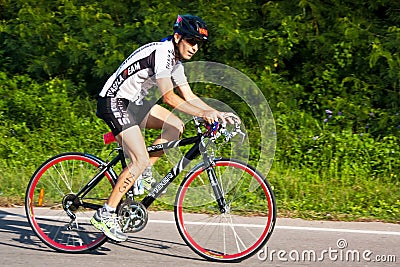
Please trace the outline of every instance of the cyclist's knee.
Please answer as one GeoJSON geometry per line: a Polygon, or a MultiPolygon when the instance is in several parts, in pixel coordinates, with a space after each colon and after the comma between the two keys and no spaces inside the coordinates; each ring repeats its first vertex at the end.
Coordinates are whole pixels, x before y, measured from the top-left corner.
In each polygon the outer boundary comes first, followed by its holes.
{"type": "Polygon", "coordinates": [[[180,119],[178,124],[177,122],[176,128],[179,135],[180,136],[183,134],[184,130],[184,126],[185,126],[183,122],[182,122],[180,119]]]}
{"type": "Polygon", "coordinates": [[[144,156],[136,159],[137,161],[136,163],[138,167],[144,170],[147,167],[151,166],[151,162],[148,157],[144,157],[144,156]]]}
{"type": "Polygon", "coordinates": [[[175,120],[164,128],[165,132],[169,132],[173,133],[175,138],[179,138],[183,133],[184,129],[184,123],[179,119],[175,119],[175,120]]]}

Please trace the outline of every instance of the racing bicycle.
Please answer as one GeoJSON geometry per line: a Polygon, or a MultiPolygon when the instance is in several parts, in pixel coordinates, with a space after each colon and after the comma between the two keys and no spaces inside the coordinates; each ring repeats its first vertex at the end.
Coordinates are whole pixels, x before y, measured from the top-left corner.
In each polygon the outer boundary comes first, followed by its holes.
{"type": "MultiPolygon", "coordinates": [[[[252,166],[240,160],[215,156],[212,148],[218,138],[226,143],[238,135],[244,136],[238,121],[229,127],[221,123],[208,124],[198,118],[193,118],[197,132],[194,136],[147,147],[149,154],[159,151],[184,146],[192,145],[174,167],[139,201],[131,188],[116,209],[123,232],[136,233],[145,228],[149,215],[147,210],[152,204],[193,160],[200,156],[200,162],[187,172],[176,192],[174,207],[174,215],[176,226],[183,240],[195,253],[210,261],[229,262],[241,261],[255,254],[264,246],[272,234],[276,219],[276,207],[274,194],[266,178],[252,166]]],[[[25,201],[25,209],[29,223],[34,233],[48,246],[56,251],[72,253],[81,253],[98,248],[107,241],[107,237],[90,224],[90,219],[98,208],[102,207],[117,181],[118,176],[114,170],[118,163],[123,169],[128,165],[122,147],[117,144],[106,161],[88,153],[70,152],[57,155],[44,162],[34,173],[27,187],[25,201]]],[[[116,141],[112,138],[105,143],[116,141]]],[[[110,137],[110,133],[104,136],[110,137]]]]}

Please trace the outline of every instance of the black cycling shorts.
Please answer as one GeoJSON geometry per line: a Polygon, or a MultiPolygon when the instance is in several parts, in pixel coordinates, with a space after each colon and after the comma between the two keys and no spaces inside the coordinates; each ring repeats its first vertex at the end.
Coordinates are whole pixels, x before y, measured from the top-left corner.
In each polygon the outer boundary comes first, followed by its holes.
{"type": "Polygon", "coordinates": [[[138,105],[126,99],[120,98],[107,98],[99,97],[97,104],[97,108],[96,115],[100,118],[104,120],[111,129],[112,133],[116,136],[124,130],[136,125],[140,125],[143,120],[149,112],[154,105],[154,103],[144,100],[142,105],[138,105]]]}

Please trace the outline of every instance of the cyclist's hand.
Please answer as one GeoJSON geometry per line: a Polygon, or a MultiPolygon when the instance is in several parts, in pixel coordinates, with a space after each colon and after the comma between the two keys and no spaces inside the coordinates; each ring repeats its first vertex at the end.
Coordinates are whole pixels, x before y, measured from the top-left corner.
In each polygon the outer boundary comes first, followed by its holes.
{"type": "Polygon", "coordinates": [[[241,124],[241,121],[239,117],[235,114],[231,112],[222,112],[224,113],[225,121],[226,121],[231,124],[238,123],[236,124],[241,124]]]}
{"type": "Polygon", "coordinates": [[[235,121],[240,124],[242,122],[241,121],[238,116],[237,117],[234,113],[228,112],[222,112],[215,110],[205,110],[202,117],[207,123],[211,124],[217,121],[224,123],[229,122],[227,123],[233,124],[236,122],[235,121]]]}
{"type": "Polygon", "coordinates": [[[221,122],[225,122],[225,119],[224,112],[220,112],[216,110],[204,110],[202,116],[202,117],[208,124],[212,124],[212,123],[220,121],[221,122]]]}

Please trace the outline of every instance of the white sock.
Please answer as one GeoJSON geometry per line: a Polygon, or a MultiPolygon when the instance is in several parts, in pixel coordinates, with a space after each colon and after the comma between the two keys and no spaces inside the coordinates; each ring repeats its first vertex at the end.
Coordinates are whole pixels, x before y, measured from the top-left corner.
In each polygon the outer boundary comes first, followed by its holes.
{"type": "Polygon", "coordinates": [[[106,211],[111,212],[115,212],[116,210],[117,209],[113,208],[106,204],[108,203],[105,203],[104,205],[105,206],[103,206],[106,211]]]}

